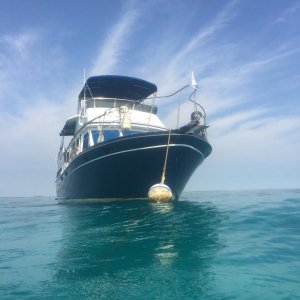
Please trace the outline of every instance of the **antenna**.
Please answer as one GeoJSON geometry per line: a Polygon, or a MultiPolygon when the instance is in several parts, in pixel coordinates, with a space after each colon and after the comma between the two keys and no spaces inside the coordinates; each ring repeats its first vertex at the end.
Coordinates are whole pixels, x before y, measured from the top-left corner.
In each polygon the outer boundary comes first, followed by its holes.
{"type": "Polygon", "coordinates": [[[192,83],[191,84],[195,91],[196,90],[198,89],[198,86],[196,80],[194,76],[194,72],[192,70],[192,75],[190,76],[192,76],[191,80],[192,78],[192,83]]]}
{"type": "Polygon", "coordinates": [[[86,88],[85,84],[86,80],[86,71],[84,67],[83,73],[83,77],[84,91],[84,102],[86,98],[85,92],[86,88]]]}
{"type": "Polygon", "coordinates": [[[194,76],[194,72],[192,70],[191,79],[191,86],[192,86],[194,91],[193,92],[191,96],[194,96],[194,101],[193,99],[194,105],[194,111],[197,111],[197,107],[195,99],[195,95],[197,91],[198,87],[196,80],[194,76]]]}
{"type": "Polygon", "coordinates": [[[83,73],[83,77],[84,83],[83,81],[84,87],[84,99],[83,104],[84,108],[83,106],[84,116],[86,113],[86,71],[84,67],[83,73]]]}

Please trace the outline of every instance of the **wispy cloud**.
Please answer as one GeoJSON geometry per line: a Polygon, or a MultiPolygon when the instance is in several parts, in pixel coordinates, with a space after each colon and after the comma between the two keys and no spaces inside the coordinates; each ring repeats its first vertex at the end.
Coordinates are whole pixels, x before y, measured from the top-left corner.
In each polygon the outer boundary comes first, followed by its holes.
{"type": "MultiPolygon", "coordinates": [[[[209,116],[213,121],[215,125],[224,122],[225,125],[228,120],[238,120],[254,112],[259,114],[276,112],[272,106],[268,107],[269,100],[264,103],[265,107],[263,110],[251,110],[243,111],[243,105],[253,103],[257,103],[253,96],[255,88],[254,83],[271,72],[273,77],[276,72],[276,68],[283,64],[286,59],[294,55],[299,53],[299,49],[290,44],[280,45],[274,49],[269,49],[265,48],[251,57],[242,60],[229,56],[230,63],[223,60],[222,57],[217,58],[213,55],[214,59],[220,60],[218,66],[214,68],[214,72],[208,75],[201,76],[200,71],[198,74],[200,79],[198,83],[199,84],[198,97],[199,102],[203,104],[207,111],[209,116]],[[221,118],[217,115],[221,113],[221,118]]],[[[162,71],[164,77],[166,77],[164,83],[170,81],[168,86],[170,90],[175,90],[180,87],[179,83],[184,84],[189,83],[190,70],[186,68],[191,56],[195,58],[200,64],[204,60],[198,54],[200,48],[196,48],[187,56],[182,58],[181,64],[172,66],[172,76],[168,69],[162,71]],[[184,69],[185,75],[180,78],[177,77],[184,69]],[[182,78],[189,79],[184,82],[182,78]]],[[[162,108],[167,105],[170,110],[170,101],[174,104],[171,108],[171,112],[163,116],[165,121],[168,126],[172,126],[176,125],[177,105],[178,97],[169,101],[163,100],[159,102],[162,108]]],[[[191,112],[191,104],[182,102],[180,110],[182,115],[181,119],[188,119],[191,112]]],[[[200,45],[200,46],[205,57],[212,48],[209,44],[207,47],[200,45]]],[[[185,100],[189,97],[186,93],[181,101],[185,100]]],[[[243,51],[243,46],[241,45],[239,50],[243,51]]],[[[203,70],[205,75],[206,66],[203,70]]],[[[161,79],[159,74],[157,79],[161,79]]],[[[223,126],[223,131],[226,127],[227,126],[223,126]]],[[[281,75],[282,77],[282,70],[280,70],[281,75]]]]}
{"type": "Polygon", "coordinates": [[[274,23],[282,23],[287,21],[289,17],[294,14],[298,11],[299,11],[300,7],[299,1],[298,3],[296,3],[282,11],[280,15],[275,19],[274,23]]]}
{"type": "Polygon", "coordinates": [[[64,64],[60,51],[52,53],[53,48],[49,47],[39,32],[25,31],[17,34],[6,35],[0,38],[0,104],[1,116],[0,123],[2,144],[0,162],[1,170],[5,176],[1,176],[0,195],[30,195],[34,194],[45,195],[54,194],[54,176],[56,167],[55,160],[56,152],[59,141],[58,136],[59,129],[63,124],[62,115],[68,116],[72,108],[67,97],[70,93],[68,85],[61,91],[61,80],[56,80],[54,74],[61,74],[64,64]],[[12,190],[12,181],[14,186],[18,186],[18,190],[12,190]]]}
{"type": "Polygon", "coordinates": [[[266,110],[262,109],[255,109],[249,110],[250,109],[243,111],[239,111],[235,113],[231,113],[228,115],[222,117],[213,121],[214,132],[215,136],[224,136],[228,134],[230,132],[236,130],[240,125],[245,123],[257,118],[261,117],[265,112],[266,114],[266,110]]]}
{"type": "Polygon", "coordinates": [[[125,11],[119,21],[114,25],[112,29],[108,32],[106,40],[100,44],[100,50],[97,58],[92,67],[91,73],[94,75],[101,74],[108,74],[113,72],[117,64],[122,57],[124,52],[128,46],[128,41],[134,27],[135,22],[139,16],[138,11],[134,8],[132,4],[128,4],[125,9],[125,11]]]}
{"type": "Polygon", "coordinates": [[[17,51],[20,56],[23,57],[27,54],[28,49],[38,40],[38,36],[36,33],[30,32],[26,32],[21,34],[15,35],[5,35],[1,38],[0,39],[0,44],[3,44],[9,47],[10,51],[17,51]]]}
{"type": "Polygon", "coordinates": [[[48,102],[44,102],[37,106],[30,107],[24,110],[23,114],[19,116],[8,114],[2,114],[0,125],[2,129],[1,138],[4,142],[1,146],[1,172],[6,175],[1,177],[0,195],[20,195],[24,196],[29,195],[53,195],[53,185],[56,166],[55,160],[58,143],[57,133],[60,127],[60,117],[61,111],[59,106],[48,102]]]}
{"type": "Polygon", "coordinates": [[[24,70],[23,66],[27,63],[25,61],[28,56],[29,49],[32,47],[38,38],[36,34],[26,32],[16,35],[8,35],[0,36],[0,67],[1,65],[0,74],[0,92],[2,96],[0,99],[0,107],[7,98],[9,91],[14,92],[13,85],[18,77],[20,69],[24,70]]]}
{"type": "Polygon", "coordinates": [[[182,62],[183,58],[185,60],[190,53],[194,54],[196,49],[202,48],[202,46],[208,39],[213,37],[217,32],[222,30],[235,15],[235,9],[236,1],[230,1],[220,13],[216,16],[214,20],[210,22],[207,26],[202,29],[181,49],[172,59],[169,63],[169,68],[182,62]]]}
{"type": "Polygon", "coordinates": [[[211,44],[224,28],[229,25],[230,21],[234,18],[236,11],[236,1],[230,1],[218,14],[203,27],[200,28],[188,41],[185,36],[189,36],[188,32],[192,29],[190,24],[184,20],[180,20],[180,26],[186,29],[183,35],[176,32],[176,25],[172,34],[164,33],[163,27],[158,34],[159,43],[155,43],[155,52],[150,53],[146,53],[143,67],[136,72],[147,78],[151,78],[154,82],[162,83],[160,93],[165,94],[190,81],[190,74],[193,69],[196,73],[196,77],[202,78],[201,71],[207,67],[214,65],[220,59],[218,49],[210,48],[209,53],[207,50],[211,44]],[[167,35],[167,41],[163,40],[167,35]],[[151,57],[149,61],[149,54],[151,57]],[[163,59],[161,62],[161,56],[163,59]]]}

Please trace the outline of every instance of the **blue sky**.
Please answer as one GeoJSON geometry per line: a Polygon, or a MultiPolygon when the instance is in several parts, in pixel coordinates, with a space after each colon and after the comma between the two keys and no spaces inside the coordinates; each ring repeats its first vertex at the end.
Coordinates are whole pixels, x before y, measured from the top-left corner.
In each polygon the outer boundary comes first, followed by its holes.
{"type": "MultiPolygon", "coordinates": [[[[56,156],[60,140],[58,134],[66,118],[76,113],[77,97],[82,87],[84,67],[88,76],[104,74],[119,74],[139,77],[156,83],[160,94],[166,94],[190,82],[191,70],[195,73],[199,87],[198,98],[207,111],[209,126],[208,137],[213,147],[213,153],[197,170],[187,186],[186,190],[221,190],[275,188],[299,188],[300,172],[300,2],[288,0],[238,1],[158,1],[81,1],[1,0],[0,21],[0,109],[1,115],[0,196],[55,195],[56,156]]],[[[159,116],[170,127],[175,126],[177,108],[174,102],[160,102],[159,116]]],[[[185,103],[182,108],[181,121],[188,120],[189,113],[185,103]]]]}

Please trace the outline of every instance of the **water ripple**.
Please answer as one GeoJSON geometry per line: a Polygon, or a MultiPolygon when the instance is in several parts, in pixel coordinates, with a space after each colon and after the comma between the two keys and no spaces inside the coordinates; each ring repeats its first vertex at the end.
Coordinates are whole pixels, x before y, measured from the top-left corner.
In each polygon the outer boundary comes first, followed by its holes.
{"type": "Polygon", "coordinates": [[[300,294],[300,279],[299,275],[300,263],[300,200],[298,191],[256,191],[252,192],[194,192],[184,194],[181,201],[170,203],[151,203],[144,201],[101,203],[73,205],[56,205],[53,198],[20,198],[2,199],[0,203],[1,214],[0,221],[0,299],[188,299],[297,299],[300,294]]]}

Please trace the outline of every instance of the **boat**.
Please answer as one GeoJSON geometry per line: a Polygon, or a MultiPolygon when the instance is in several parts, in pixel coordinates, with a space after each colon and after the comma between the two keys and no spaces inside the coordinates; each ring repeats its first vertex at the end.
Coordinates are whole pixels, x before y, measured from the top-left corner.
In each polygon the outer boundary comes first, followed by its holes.
{"type": "Polygon", "coordinates": [[[58,168],[56,179],[56,185],[57,199],[62,201],[71,199],[88,200],[101,200],[105,201],[114,200],[148,199],[148,192],[151,186],[161,182],[162,172],[164,168],[164,183],[172,190],[174,200],[179,199],[188,181],[195,170],[211,152],[212,148],[207,139],[206,113],[204,109],[195,99],[197,87],[194,81],[168,96],[157,96],[157,85],[142,79],[117,75],[101,75],[91,77],[86,80],[78,98],[77,114],[67,119],[60,133],[62,140],[60,146],[57,160],[58,168]],[[193,110],[189,119],[183,126],[172,129],[168,129],[159,118],[158,113],[157,99],[163,100],[180,93],[187,88],[191,88],[191,94],[187,100],[192,102],[193,110]]]}

